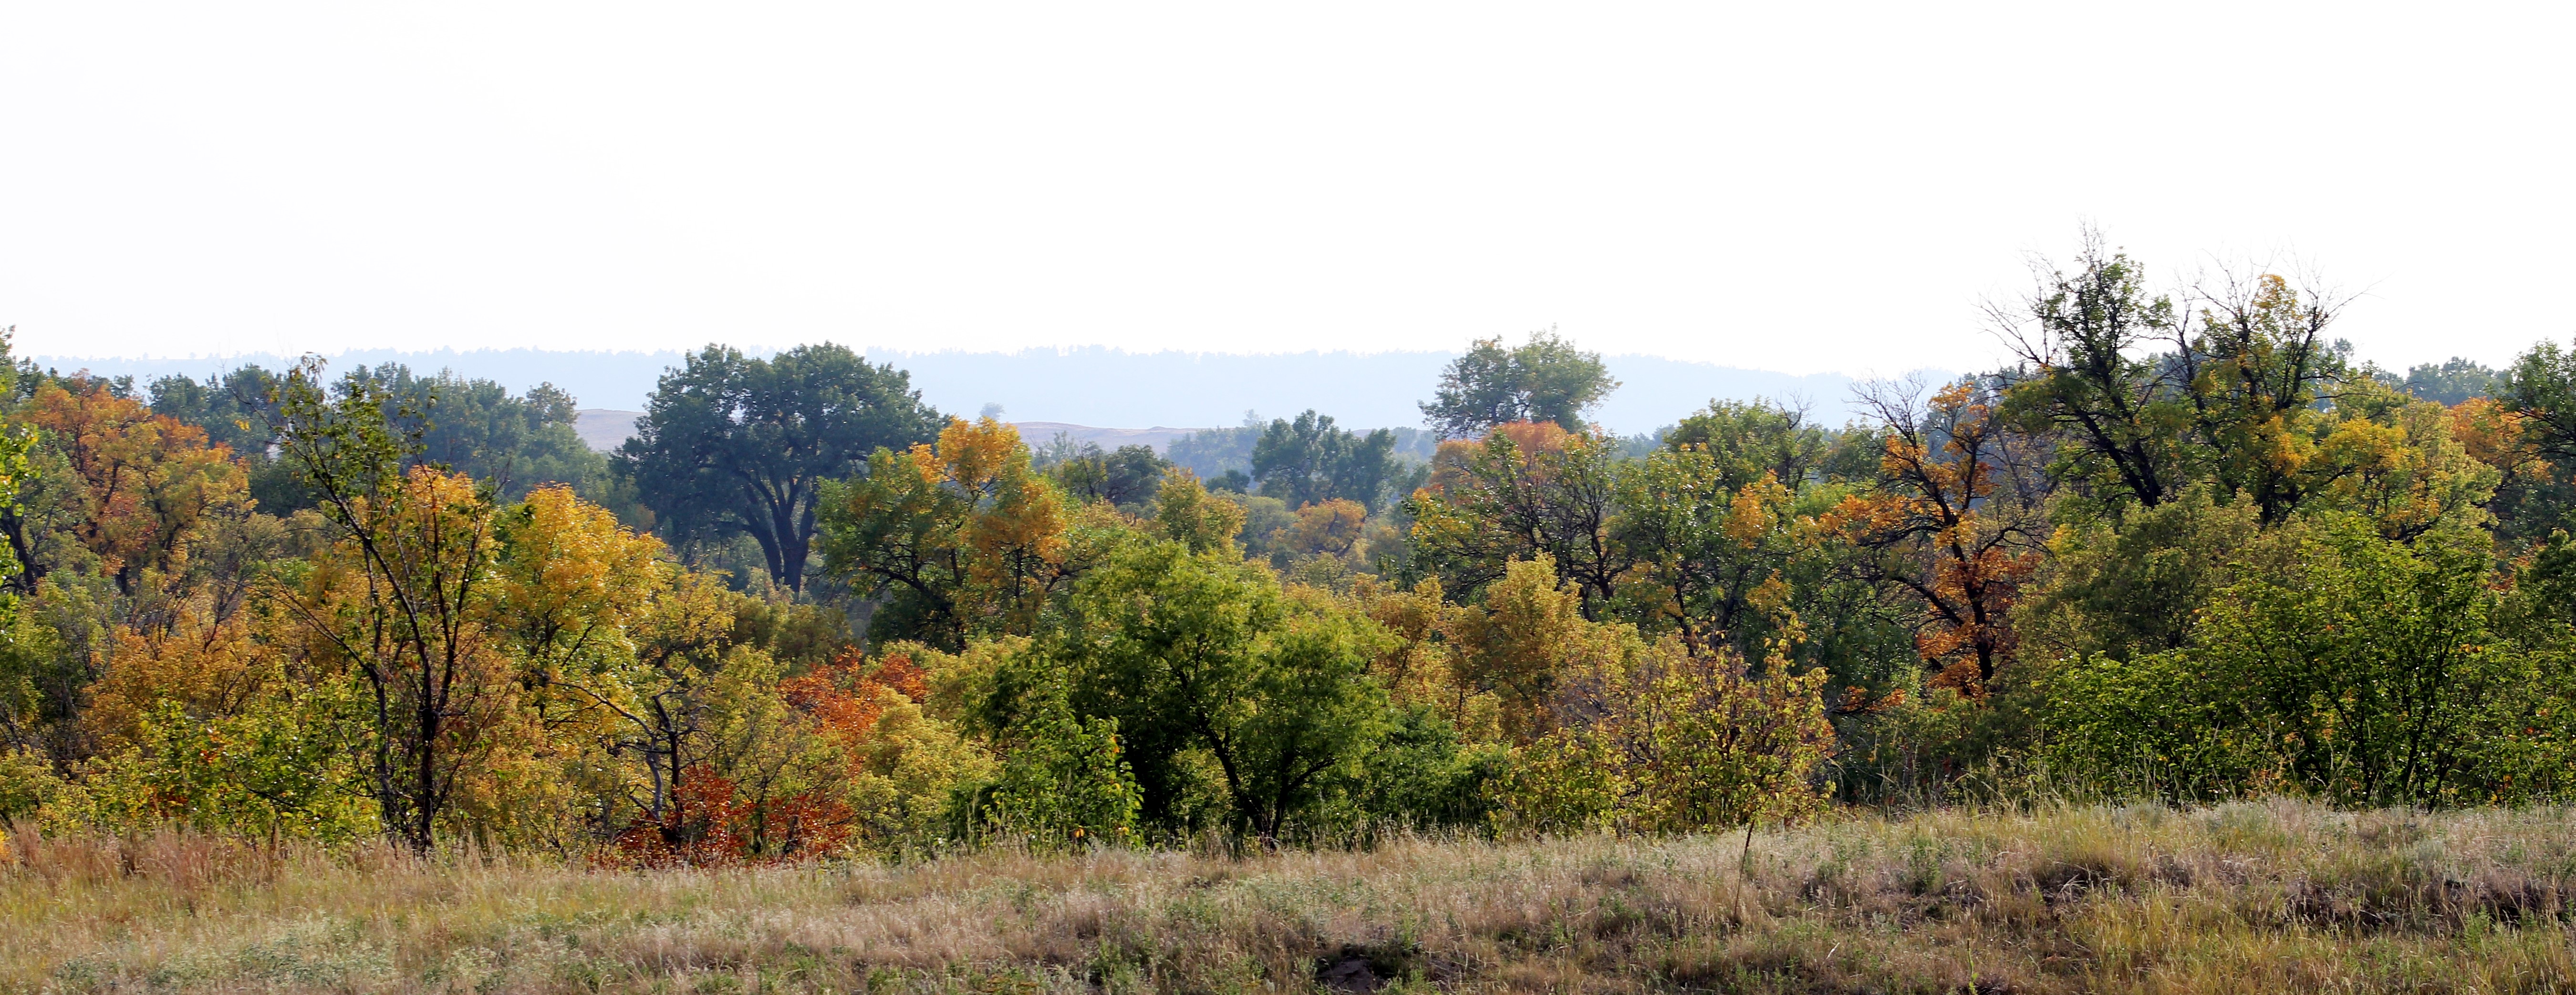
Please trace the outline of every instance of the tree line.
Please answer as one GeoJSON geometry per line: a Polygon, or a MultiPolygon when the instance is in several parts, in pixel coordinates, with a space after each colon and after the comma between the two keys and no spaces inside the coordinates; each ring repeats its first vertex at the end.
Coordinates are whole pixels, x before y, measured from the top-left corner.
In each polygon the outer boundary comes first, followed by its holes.
{"type": "Polygon", "coordinates": [[[3,363],[7,642],[0,652],[0,815],[44,832],[179,825],[264,836],[543,848],[614,862],[724,862],[981,845],[1140,845],[1210,833],[1267,844],[1362,837],[1397,826],[1480,832],[1705,831],[1801,818],[1831,804],[1924,804],[2033,791],[2186,802],[2286,792],[2352,805],[2459,805],[2562,800],[2571,786],[2576,685],[2576,352],[2541,342],[2503,371],[2456,359],[2395,374],[2358,363],[2331,331],[2341,300],[2260,272],[2170,288],[2093,242],[1991,318],[2013,362],[1947,383],[1873,383],[1858,398],[1871,416],[1835,427],[1772,401],[1716,401],[1651,435],[1615,437],[1585,417],[1617,385],[1597,358],[1551,332],[1474,343],[1429,389],[1421,432],[1351,431],[1318,411],[1111,451],[936,412],[901,371],[827,344],[761,357],[711,345],[663,377],[632,440],[603,457],[571,436],[571,397],[395,368],[244,370],[140,386],[3,363]]]}

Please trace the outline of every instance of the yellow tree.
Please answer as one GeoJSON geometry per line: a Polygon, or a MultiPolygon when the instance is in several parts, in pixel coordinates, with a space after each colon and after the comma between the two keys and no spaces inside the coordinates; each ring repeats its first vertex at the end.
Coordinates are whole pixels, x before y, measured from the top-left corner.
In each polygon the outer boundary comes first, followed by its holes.
{"type": "Polygon", "coordinates": [[[1170,468],[1157,495],[1154,528],[1162,537],[1186,544],[1194,553],[1215,550],[1239,552],[1238,538],[1244,527],[1246,512],[1242,505],[1212,497],[1190,469],[1179,467],[1170,468]]]}
{"type": "Polygon", "coordinates": [[[489,629],[486,605],[495,576],[494,504],[469,479],[426,466],[403,470],[406,448],[387,426],[387,398],[368,380],[351,376],[334,392],[325,392],[316,360],[290,371],[280,390],[280,451],[306,482],[338,535],[333,546],[316,557],[302,584],[281,592],[309,635],[317,656],[342,665],[361,685],[364,775],[386,831],[415,849],[431,848],[460,787],[487,774],[502,752],[528,735],[518,696],[520,675],[500,636],[489,629]]]}
{"type": "Polygon", "coordinates": [[[1568,675],[1609,667],[1624,649],[1614,628],[1585,620],[1579,589],[1559,581],[1554,564],[1543,554],[1534,559],[1509,562],[1501,579],[1488,586],[1481,604],[1458,610],[1449,628],[1457,649],[1453,672],[1463,696],[1489,693],[1497,697],[1500,729],[1512,741],[1527,743],[1559,726],[1557,691],[1568,675]]]}
{"type": "Polygon", "coordinates": [[[975,633],[1031,633],[1049,597],[1062,589],[1075,573],[1066,507],[1053,483],[1031,469],[1028,451],[1012,427],[987,417],[974,423],[953,419],[934,445],[916,445],[906,452],[876,451],[863,478],[826,487],[821,523],[827,570],[875,594],[892,593],[879,629],[956,651],[975,633]]]}

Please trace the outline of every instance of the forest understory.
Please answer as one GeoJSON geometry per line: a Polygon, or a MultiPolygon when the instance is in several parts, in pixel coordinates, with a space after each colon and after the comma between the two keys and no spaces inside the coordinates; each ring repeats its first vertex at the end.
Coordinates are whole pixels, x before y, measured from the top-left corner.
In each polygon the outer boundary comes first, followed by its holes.
{"type": "Polygon", "coordinates": [[[525,853],[415,855],[389,843],[325,849],[172,831],[120,838],[20,835],[0,887],[0,991],[413,991],[1464,992],[2559,992],[2576,973],[2567,895],[2576,869],[2576,814],[2564,809],[2348,812],[2279,799],[2183,810],[2149,805],[1885,815],[1848,812],[1787,832],[1646,838],[1593,835],[1519,841],[1406,837],[1353,848],[1103,850],[1053,857],[996,847],[947,857],[722,869],[607,869],[525,853]]]}

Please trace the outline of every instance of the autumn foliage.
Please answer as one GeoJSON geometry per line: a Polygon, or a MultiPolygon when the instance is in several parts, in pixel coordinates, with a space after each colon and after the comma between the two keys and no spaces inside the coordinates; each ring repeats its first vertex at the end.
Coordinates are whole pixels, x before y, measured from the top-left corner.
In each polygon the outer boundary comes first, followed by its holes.
{"type": "MultiPolygon", "coordinates": [[[[673,373],[618,475],[522,478],[515,452],[483,451],[414,393],[416,377],[305,366],[231,376],[226,400],[190,380],[154,389],[12,367],[0,425],[0,815],[52,833],[185,827],[261,839],[550,851],[605,865],[731,866],[975,849],[1370,844],[1400,833],[1729,833],[1810,819],[1826,806],[2081,796],[2203,801],[2287,791],[2351,806],[2550,802],[2576,793],[2576,474],[2576,354],[2543,345],[2469,395],[2462,362],[2404,379],[2356,363],[2325,334],[2341,301],[2263,274],[2164,291],[2097,244],[1996,318],[2014,363],[1946,381],[1871,384],[1843,427],[1766,399],[1715,401],[1654,435],[1621,436],[1583,419],[1611,382],[1599,361],[1550,333],[1515,351],[1485,342],[1443,379],[1436,437],[1345,430],[1318,411],[1209,433],[1163,450],[1024,440],[1009,423],[938,416],[893,371],[823,347],[760,363],[715,347],[673,373]],[[1185,452],[1228,454],[1229,465],[1179,466],[1185,452]]],[[[540,424],[572,403],[547,387],[501,407],[540,424]]]]}

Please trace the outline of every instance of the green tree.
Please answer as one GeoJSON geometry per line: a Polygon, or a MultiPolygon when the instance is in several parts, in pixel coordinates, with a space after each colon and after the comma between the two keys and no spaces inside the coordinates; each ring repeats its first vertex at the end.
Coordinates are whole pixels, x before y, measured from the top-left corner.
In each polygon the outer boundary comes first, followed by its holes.
{"type": "Polygon", "coordinates": [[[1087,443],[1041,466],[1066,494],[1078,500],[1104,502],[1123,509],[1135,509],[1151,503],[1171,464],[1159,457],[1149,445],[1129,445],[1105,452],[1095,444],[1087,443]]]}
{"type": "Polygon", "coordinates": [[[1074,713],[1059,681],[1036,696],[1016,727],[1005,735],[1011,742],[998,777],[985,796],[983,817],[992,832],[1019,837],[1041,848],[1137,842],[1142,799],[1131,769],[1122,756],[1115,717],[1087,718],[1074,713]]]}
{"type": "Polygon", "coordinates": [[[1202,479],[1213,482],[1232,472],[1249,476],[1254,448],[1270,423],[1248,409],[1240,426],[1207,429],[1177,437],[1168,445],[1165,455],[1174,465],[1190,469],[1202,479]]]}
{"type": "Polygon", "coordinates": [[[1620,384],[1609,376],[1598,354],[1579,350],[1551,329],[1531,333],[1522,345],[1506,349],[1501,338],[1479,339],[1445,369],[1433,400],[1419,405],[1428,423],[1445,438],[1478,438],[1497,425],[1528,421],[1553,422],[1571,432],[1585,429],[1584,414],[1620,384]]]}
{"type": "Polygon", "coordinates": [[[2153,507],[2173,497],[2190,475],[2184,463],[2191,410],[2186,403],[2188,365],[2172,362],[2169,354],[2188,345],[2180,339],[2184,323],[2170,297],[2147,290],[2141,267],[2123,254],[2105,251],[2098,233],[2088,232],[2072,273],[2051,272],[2026,304],[2027,318],[1998,311],[1994,319],[2021,365],[2004,407],[2004,417],[2028,431],[2060,434],[2058,473],[2090,482],[2124,499],[2153,507]],[[2169,346],[2166,356],[2148,354],[2159,343],[2169,346]]]}
{"type": "Polygon", "coordinates": [[[1260,484],[1262,494],[1283,500],[1291,510],[1336,499],[1348,499],[1374,510],[1398,474],[1393,455],[1394,433],[1381,428],[1364,435],[1337,428],[1333,419],[1309,409],[1294,420],[1274,419],[1253,446],[1252,475],[1260,484]]]}
{"type": "Polygon", "coordinates": [[[1276,840],[1292,822],[1315,807],[1379,738],[1385,714],[1384,695],[1366,671],[1389,639],[1371,623],[1315,598],[1291,598],[1263,569],[1215,554],[1193,554],[1179,542],[1149,541],[1128,544],[1076,584],[1065,628],[1041,642],[1020,664],[1022,676],[1003,683],[992,708],[1011,716],[1060,672],[1075,712],[1089,718],[1113,718],[1136,778],[1146,819],[1170,825],[1193,778],[1190,756],[1206,756],[1234,817],[1244,829],[1264,840],[1276,840]]]}
{"type": "Polygon", "coordinates": [[[348,761],[359,697],[346,681],[329,681],[313,688],[284,688],[233,716],[190,717],[175,700],[164,700],[143,719],[141,742],[121,755],[107,758],[94,773],[92,793],[103,823],[140,830],[170,819],[207,831],[247,831],[268,837],[342,840],[380,830],[358,777],[348,761]]]}
{"type": "Polygon", "coordinates": [[[2060,759],[2116,788],[2206,798],[2280,788],[2308,791],[2347,805],[2434,805],[2480,803],[2517,789],[2481,757],[2497,755],[2501,744],[2560,734],[2548,698],[2563,700],[2569,687],[2564,655],[2515,644],[2496,629],[2498,596],[2490,586],[2491,549],[2483,532],[2454,525],[2409,542],[2386,538],[2361,515],[2330,513],[2302,517],[2254,542],[2235,580],[2212,600],[2190,646],[2125,662],[2098,656],[2051,680],[2049,727],[2060,759]]]}
{"type": "Polygon", "coordinates": [[[493,380],[464,378],[446,370],[434,376],[418,376],[400,363],[351,369],[350,375],[371,380],[394,407],[388,411],[395,428],[418,439],[411,463],[440,465],[489,485],[501,500],[514,500],[547,484],[566,484],[595,501],[602,500],[608,485],[607,458],[587,447],[574,430],[576,400],[552,384],[541,384],[517,396],[493,380]]]}
{"type": "Polygon", "coordinates": [[[1717,474],[1715,483],[1733,491],[1760,480],[1767,474],[1793,489],[1805,484],[1811,476],[1825,473],[1833,458],[1836,440],[1834,434],[1808,422],[1805,410],[1786,408],[1758,397],[1750,402],[1712,400],[1704,410],[1687,417],[1662,435],[1662,448],[1678,452],[1695,449],[1706,454],[1717,474]]]}
{"type": "Polygon", "coordinates": [[[1793,560],[1812,550],[1825,536],[1812,522],[1820,507],[1799,515],[1798,493],[1767,468],[1749,482],[1729,485],[1746,467],[1729,468],[1710,452],[1693,445],[1622,465],[1613,535],[1636,570],[1626,580],[1626,596],[1650,628],[1675,632],[1692,653],[1706,655],[1731,642],[1740,652],[1762,653],[1774,638],[1786,637],[1797,628],[1786,574],[1793,560]]]}
{"type": "Polygon", "coordinates": [[[256,365],[246,365],[199,382],[185,375],[164,376],[149,384],[153,412],[204,428],[212,442],[229,446],[238,454],[263,456],[274,439],[275,391],[279,380],[272,372],[256,365]]]}
{"type": "Polygon", "coordinates": [[[841,345],[802,346],[769,359],[751,358],[732,348],[711,345],[662,378],[637,431],[614,459],[675,545],[748,534],[760,545],[770,577],[788,589],[801,590],[816,528],[817,503],[823,482],[862,474],[870,453],[887,448],[900,450],[931,439],[945,421],[920,399],[903,370],[869,363],[841,345]]]}
{"type": "Polygon", "coordinates": [[[2511,416],[2502,427],[2511,438],[2505,448],[2522,457],[2523,472],[2508,479],[2506,498],[2498,508],[2504,530],[2518,538],[2534,540],[2568,524],[2571,511],[2576,511],[2576,351],[2545,340],[2520,355],[2504,375],[2498,398],[2511,416]]]}
{"type": "Polygon", "coordinates": [[[2083,659],[2100,653],[2120,661],[2185,647],[2203,616],[2202,609],[2236,578],[2236,569],[2260,530],[2251,504],[2219,504],[2206,486],[2194,486],[2156,507],[2126,507],[2110,518],[2066,523],[2048,540],[2049,559],[2034,582],[2035,592],[2021,608],[2020,632],[2034,650],[2057,659],[2083,659]]]}
{"type": "Polygon", "coordinates": [[[2395,387],[2415,397],[2449,406],[2477,398],[2491,397],[2508,390],[2512,382],[2511,370],[2499,371],[2465,358],[2455,356],[2440,364],[2419,364],[2409,367],[2403,379],[2381,374],[2395,387]]]}
{"type": "Polygon", "coordinates": [[[1616,595],[1619,582],[1634,564],[1630,551],[1614,535],[1621,478],[1615,441],[1565,432],[1551,422],[1505,424],[1479,443],[1449,443],[1427,486],[1402,505],[1414,522],[1407,537],[1415,565],[1441,579],[1444,588],[1463,600],[1473,600],[1486,585],[1502,577],[1512,562],[1548,558],[1558,575],[1579,589],[1586,618],[1598,619],[1616,595]]]}

